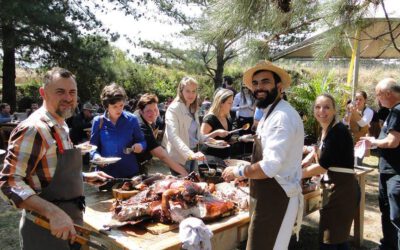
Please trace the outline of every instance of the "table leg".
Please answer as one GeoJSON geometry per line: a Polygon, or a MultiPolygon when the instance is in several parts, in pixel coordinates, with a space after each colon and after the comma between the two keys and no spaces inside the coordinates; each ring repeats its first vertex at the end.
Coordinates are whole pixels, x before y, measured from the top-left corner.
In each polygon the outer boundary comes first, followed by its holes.
{"type": "Polygon", "coordinates": [[[361,247],[361,246],[363,242],[364,224],[364,220],[365,200],[365,176],[363,173],[362,175],[358,175],[357,177],[359,184],[361,193],[360,204],[358,209],[357,210],[354,220],[354,245],[357,247],[361,247]]]}

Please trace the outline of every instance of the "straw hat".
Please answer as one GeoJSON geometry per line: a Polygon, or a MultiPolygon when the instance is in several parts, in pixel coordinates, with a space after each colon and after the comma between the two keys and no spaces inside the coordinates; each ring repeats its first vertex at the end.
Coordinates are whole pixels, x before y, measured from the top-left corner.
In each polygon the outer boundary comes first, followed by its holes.
{"type": "Polygon", "coordinates": [[[291,80],[291,78],[289,74],[283,69],[271,63],[270,61],[263,60],[258,62],[255,66],[250,68],[244,72],[243,77],[243,81],[246,86],[250,89],[253,89],[252,83],[252,79],[255,72],[262,70],[267,70],[273,72],[275,72],[281,79],[281,81],[282,89],[286,89],[290,86],[291,80]]]}

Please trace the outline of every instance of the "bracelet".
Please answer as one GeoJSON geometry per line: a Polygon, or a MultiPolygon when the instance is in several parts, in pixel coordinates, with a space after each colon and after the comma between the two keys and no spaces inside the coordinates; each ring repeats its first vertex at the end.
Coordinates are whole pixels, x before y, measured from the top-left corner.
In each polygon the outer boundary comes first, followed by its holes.
{"type": "Polygon", "coordinates": [[[247,165],[243,165],[239,166],[239,173],[241,177],[245,177],[245,170],[247,167],[247,165]]]}
{"type": "Polygon", "coordinates": [[[233,169],[233,173],[235,177],[240,177],[239,167],[237,167],[233,169]]]}
{"type": "Polygon", "coordinates": [[[238,166],[238,167],[234,169],[233,173],[235,177],[245,177],[245,170],[247,166],[248,165],[242,165],[238,166]]]}
{"type": "Polygon", "coordinates": [[[189,155],[188,160],[190,160],[188,161],[193,160],[192,155],[189,155]]]}

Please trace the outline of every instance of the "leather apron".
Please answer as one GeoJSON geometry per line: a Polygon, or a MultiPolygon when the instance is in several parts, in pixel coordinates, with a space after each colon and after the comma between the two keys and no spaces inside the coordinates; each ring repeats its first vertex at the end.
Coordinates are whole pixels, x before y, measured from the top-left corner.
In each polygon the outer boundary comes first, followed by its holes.
{"type": "MultiPolygon", "coordinates": [[[[61,141],[52,126],[51,131],[56,140],[58,152],[57,155],[57,164],[54,175],[49,185],[43,189],[39,196],[44,199],[55,204],[67,213],[71,218],[75,224],[83,225],[83,212],[84,204],[82,170],[82,156],[79,149],[70,149],[64,150],[61,141]]],[[[20,233],[21,249],[30,249],[34,250],[41,249],[77,249],[81,248],[78,244],[70,245],[68,240],[59,239],[53,236],[50,231],[41,227],[26,219],[25,215],[27,211],[23,210],[19,231],[20,233]]]]}
{"type": "MultiPolygon", "coordinates": [[[[267,178],[258,180],[254,179],[250,179],[250,195],[254,204],[250,205],[253,210],[248,233],[248,237],[246,249],[249,250],[253,250],[257,249],[266,250],[273,249],[282,223],[288,207],[289,199],[280,184],[273,178],[267,178]]],[[[263,151],[260,139],[256,135],[254,139],[253,152],[251,162],[253,164],[262,160],[263,155],[262,154],[263,151]]]]}
{"type": "Polygon", "coordinates": [[[352,222],[356,213],[356,210],[359,204],[360,196],[360,189],[354,174],[330,171],[329,168],[327,173],[329,181],[323,185],[324,191],[324,203],[320,213],[319,236],[320,237],[320,242],[327,244],[337,244],[347,242],[349,238],[352,222]]]}

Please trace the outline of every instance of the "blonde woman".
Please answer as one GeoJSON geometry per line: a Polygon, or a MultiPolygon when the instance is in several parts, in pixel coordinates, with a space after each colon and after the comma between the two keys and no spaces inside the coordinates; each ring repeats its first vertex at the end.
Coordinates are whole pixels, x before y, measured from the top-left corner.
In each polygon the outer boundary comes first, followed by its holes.
{"type": "MultiPolygon", "coordinates": [[[[199,127],[199,116],[198,93],[198,84],[196,80],[190,77],[184,77],[179,83],[175,100],[169,105],[165,115],[165,124],[166,122],[165,132],[163,140],[163,145],[166,149],[170,157],[183,166],[184,166],[187,172],[195,171],[196,161],[204,159],[204,154],[200,152],[197,152],[201,136],[199,127]]],[[[176,175],[179,174],[171,169],[172,174],[176,175]]]]}
{"type": "MultiPolygon", "coordinates": [[[[177,95],[174,101],[168,107],[165,117],[165,132],[162,144],[166,149],[170,157],[181,165],[185,167],[186,171],[189,173],[195,170],[197,165],[198,160],[204,160],[204,154],[198,151],[199,143],[202,143],[205,139],[214,137],[221,134],[215,131],[205,136],[200,133],[198,94],[198,84],[196,80],[190,77],[183,77],[178,86],[177,91],[177,95]]],[[[171,169],[171,173],[178,176],[178,173],[171,169]]]]}
{"type": "MultiPolygon", "coordinates": [[[[208,114],[204,117],[203,122],[201,126],[201,131],[202,135],[207,135],[213,132],[216,136],[215,139],[220,140],[225,140],[227,143],[231,136],[228,131],[232,131],[232,122],[230,118],[230,112],[233,102],[234,94],[232,90],[226,89],[221,89],[216,92],[214,96],[214,100],[211,106],[208,114]]],[[[230,147],[220,149],[218,148],[212,148],[205,145],[202,148],[202,152],[206,154],[218,157],[224,159],[230,157],[230,147]]]]}

